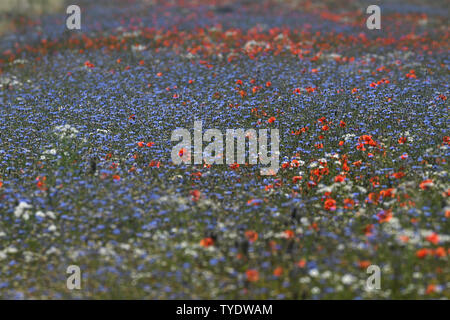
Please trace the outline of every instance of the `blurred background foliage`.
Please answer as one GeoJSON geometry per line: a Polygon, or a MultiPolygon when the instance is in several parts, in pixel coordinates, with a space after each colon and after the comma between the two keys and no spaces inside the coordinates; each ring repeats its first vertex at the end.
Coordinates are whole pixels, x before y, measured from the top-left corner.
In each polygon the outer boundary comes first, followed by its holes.
{"type": "Polygon", "coordinates": [[[65,0],[0,0],[0,34],[16,29],[20,28],[30,16],[54,13],[60,11],[64,10],[65,0]]]}

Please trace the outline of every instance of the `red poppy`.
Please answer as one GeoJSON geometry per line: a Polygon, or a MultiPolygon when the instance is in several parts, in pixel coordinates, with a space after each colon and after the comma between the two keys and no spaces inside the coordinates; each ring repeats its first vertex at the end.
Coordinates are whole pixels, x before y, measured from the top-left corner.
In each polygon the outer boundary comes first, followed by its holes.
{"type": "Polygon", "coordinates": [[[192,178],[196,180],[201,178],[202,176],[202,172],[194,172],[192,174],[191,172],[191,176],[194,177],[192,178]]]}
{"type": "Polygon", "coordinates": [[[414,78],[412,79],[416,78],[415,71],[416,70],[411,69],[413,70],[408,71],[410,72],[406,74],[406,77],[409,78],[414,78]]]}
{"type": "Polygon", "coordinates": [[[432,233],[432,234],[426,237],[426,240],[435,245],[439,243],[439,238],[438,234],[434,233],[432,233]]]}
{"type": "Polygon", "coordinates": [[[253,282],[257,282],[259,279],[259,272],[257,270],[253,269],[250,269],[246,271],[246,276],[248,281],[253,282]]]}
{"type": "Polygon", "coordinates": [[[297,262],[297,266],[301,268],[302,268],[306,265],[306,261],[303,259],[301,259],[301,260],[297,262]]]}
{"type": "Polygon", "coordinates": [[[191,197],[192,195],[192,200],[194,201],[198,201],[200,199],[201,193],[199,190],[195,189],[195,190],[190,191],[191,197]]]}
{"type": "Polygon", "coordinates": [[[381,190],[380,192],[380,196],[384,198],[393,198],[395,195],[395,189],[393,188],[389,188],[387,189],[381,190]]]}
{"type": "Polygon", "coordinates": [[[324,204],[324,209],[327,210],[332,211],[336,210],[336,201],[333,199],[330,198],[326,200],[324,204]]]}
{"type": "Polygon", "coordinates": [[[367,199],[365,200],[367,204],[368,203],[374,203],[374,204],[378,203],[378,195],[376,193],[372,192],[370,194],[369,192],[367,199]]]}
{"type": "Polygon", "coordinates": [[[245,232],[245,236],[248,240],[248,241],[252,243],[256,241],[258,238],[258,233],[252,230],[249,230],[245,232]]]}
{"type": "Polygon", "coordinates": [[[450,145],[450,137],[448,136],[444,136],[443,139],[443,143],[450,145]]]}
{"type": "Polygon", "coordinates": [[[291,230],[286,230],[285,229],[284,234],[287,239],[290,239],[294,237],[294,232],[291,230]]]}
{"type": "Polygon", "coordinates": [[[349,171],[350,169],[350,168],[345,161],[342,168],[343,171],[349,171]]]}
{"type": "Polygon", "coordinates": [[[350,198],[346,198],[345,200],[344,198],[344,207],[347,209],[352,209],[355,203],[355,201],[354,200],[350,198]]]}
{"type": "Polygon", "coordinates": [[[283,273],[283,268],[281,267],[277,267],[274,271],[274,273],[273,271],[274,276],[278,277],[282,275],[283,273]]]}
{"type": "Polygon", "coordinates": [[[403,172],[396,172],[398,173],[393,173],[392,175],[394,178],[399,179],[405,176],[405,173],[403,172]]]}
{"type": "Polygon", "coordinates": [[[370,266],[371,262],[367,260],[362,260],[364,261],[359,261],[358,263],[360,268],[362,269],[366,269],[370,266]]]}
{"type": "Polygon", "coordinates": [[[267,119],[268,123],[272,123],[275,122],[276,118],[272,116],[272,118],[271,116],[268,120],[267,119]]]}
{"type": "Polygon", "coordinates": [[[358,167],[362,165],[362,161],[360,160],[353,162],[352,164],[357,167],[358,167]]]}
{"type": "Polygon", "coordinates": [[[372,235],[372,232],[374,228],[374,225],[373,224],[369,224],[365,226],[363,230],[365,235],[368,236],[372,235]]]}
{"type": "Polygon", "coordinates": [[[235,170],[239,168],[241,166],[237,163],[232,163],[234,164],[230,164],[229,166],[231,170],[235,170]]]}
{"type": "Polygon", "coordinates": [[[294,176],[292,179],[293,183],[296,183],[302,180],[302,176],[294,176]]]}
{"type": "Polygon", "coordinates": [[[41,190],[43,191],[47,190],[46,183],[45,185],[46,177],[47,176],[38,176],[36,179],[37,183],[37,187],[41,190]]]}
{"type": "Polygon", "coordinates": [[[433,185],[433,181],[431,179],[427,179],[423,181],[422,181],[419,186],[422,190],[425,190],[431,188],[433,185]]]}
{"type": "Polygon", "coordinates": [[[432,284],[429,284],[427,287],[426,294],[430,294],[435,292],[436,290],[436,285],[432,284]]]}
{"type": "Polygon", "coordinates": [[[404,243],[408,243],[410,239],[408,236],[403,235],[399,237],[402,242],[404,243]]]}
{"type": "Polygon", "coordinates": [[[401,137],[398,139],[398,143],[401,144],[402,144],[406,143],[407,139],[406,137],[401,137]]]}
{"type": "Polygon", "coordinates": [[[434,252],[435,256],[440,257],[445,257],[447,254],[446,249],[442,247],[438,247],[434,252]]]}
{"type": "Polygon", "coordinates": [[[362,135],[359,139],[359,141],[363,143],[363,144],[367,144],[371,146],[375,146],[378,144],[373,140],[372,136],[368,135],[362,135]]]}
{"type": "Polygon", "coordinates": [[[153,160],[149,163],[149,167],[155,167],[159,168],[161,163],[159,162],[161,161],[155,161],[153,160]]]}
{"type": "Polygon", "coordinates": [[[392,218],[392,212],[389,208],[389,210],[384,210],[380,212],[377,216],[379,220],[379,223],[389,222],[392,218]]]}
{"type": "Polygon", "coordinates": [[[416,252],[416,256],[421,259],[425,258],[426,256],[430,254],[430,251],[428,249],[424,248],[417,250],[416,252]]]}

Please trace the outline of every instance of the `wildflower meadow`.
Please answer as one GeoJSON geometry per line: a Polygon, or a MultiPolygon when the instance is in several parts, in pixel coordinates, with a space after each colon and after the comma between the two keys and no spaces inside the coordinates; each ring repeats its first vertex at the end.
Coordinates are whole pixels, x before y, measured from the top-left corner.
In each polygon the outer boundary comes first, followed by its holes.
{"type": "Polygon", "coordinates": [[[81,0],[41,2],[43,9],[0,10],[0,217],[0,299],[450,299],[449,68],[449,30],[448,2],[441,0],[348,1],[272,0],[182,1],[81,0]],[[381,29],[369,29],[367,7],[373,4],[381,8],[381,29]],[[69,28],[67,6],[76,4],[80,9],[80,28],[69,28]],[[241,139],[227,138],[232,129],[241,139]]]}

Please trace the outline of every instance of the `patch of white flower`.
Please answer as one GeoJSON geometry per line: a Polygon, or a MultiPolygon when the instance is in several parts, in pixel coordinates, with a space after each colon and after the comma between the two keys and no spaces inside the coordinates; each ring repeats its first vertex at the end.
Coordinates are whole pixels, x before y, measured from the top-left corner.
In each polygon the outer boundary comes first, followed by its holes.
{"type": "Polygon", "coordinates": [[[49,217],[47,218],[55,219],[56,217],[54,212],[50,211],[45,212],[38,210],[40,211],[37,211],[35,215],[37,216],[35,217],[37,217],[44,218],[42,219],[49,217]]]}
{"type": "Polygon", "coordinates": [[[267,42],[263,41],[259,41],[251,40],[245,44],[243,48],[246,52],[250,52],[251,51],[256,47],[268,48],[266,47],[268,46],[267,42]]]}
{"type": "Polygon", "coordinates": [[[3,76],[5,77],[0,77],[0,89],[6,88],[10,86],[14,87],[16,86],[20,86],[24,85],[19,81],[18,82],[17,77],[13,76],[9,77],[3,76]]]}
{"type": "Polygon", "coordinates": [[[60,139],[68,139],[66,138],[72,139],[76,137],[79,131],[74,127],[73,127],[68,124],[64,124],[66,125],[57,126],[54,128],[54,132],[57,134],[60,139]]]}
{"type": "Polygon", "coordinates": [[[56,149],[52,148],[54,149],[48,149],[44,151],[40,158],[41,160],[45,160],[47,158],[46,156],[52,155],[50,156],[55,156],[57,152],[56,149]]]}
{"type": "Polygon", "coordinates": [[[131,48],[132,51],[135,52],[141,52],[145,50],[146,50],[146,46],[141,45],[139,44],[135,44],[137,45],[133,45],[131,48]]]}
{"type": "Polygon", "coordinates": [[[123,32],[122,35],[123,38],[132,38],[137,37],[141,35],[141,31],[139,30],[134,30],[136,31],[128,32],[123,32]]]}
{"type": "Polygon", "coordinates": [[[308,165],[308,168],[314,168],[318,166],[318,162],[316,161],[312,162],[308,165]]]}
{"type": "Polygon", "coordinates": [[[354,134],[348,133],[350,134],[346,134],[342,136],[342,140],[343,138],[346,142],[347,141],[351,140],[355,137],[357,136],[354,134]]]}
{"type": "Polygon", "coordinates": [[[319,289],[321,288],[315,287],[311,289],[311,293],[317,295],[315,294],[320,294],[321,290],[319,289]]]}
{"type": "Polygon", "coordinates": [[[303,217],[300,219],[301,224],[305,226],[309,226],[310,224],[310,223],[308,219],[309,218],[303,217]]]}
{"type": "Polygon", "coordinates": [[[52,246],[52,247],[45,252],[46,255],[52,255],[50,254],[60,255],[61,253],[62,252],[58,249],[52,246]]]}
{"type": "Polygon", "coordinates": [[[25,64],[29,62],[29,60],[25,59],[16,59],[10,63],[10,65],[23,64],[25,64]]]}
{"type": "Polygon", "coordinates": [[[99,250],[99,254],[103,256],[108,256],[112,257],[116,256],[116,252],[109,246],[105,247],[101,247],[99,250]]]}
{"type": "Polygon", "coordinates": [[[0,261],[6,259],[7,255],[10,254],[14,254],[18,252],[18,250],[17,248],[13,246],[10,246],[0,251],[0,261]]]}
{"type": "Polygon", "coordinates": [[[356,280],[356,279],[353,275],[349,274],[345,274],[342,278],[341,280],[345,285],[349,285],[355,282],[356,280]]]}
{"type": "Polygon", "coordinates": [[[340,54],[334,53],[330,53],[332,54],[325,54],[323,57],[328,60],[332,60],[339,59],[342,57],[340,54]]]}
{"type": "Polygon", "coordinates": [[[407,138],[407,142],[414,142],[414,138],[412,136],[409,131],[406,131],[402,133],[402,137],[403,136],[407,138]]]}
{"type": "Polygon", "coordinates": [[[300,283],[305,284],[312,282],[310,281],[312,280],[308,277],[301,277],[299,280],[300,283]]]}
{"type": "Polygon", "coordinates": [[[319,275],[319,271],[316,269],[311,269],[308,274],[310,275],[308,276],[314,277],[318,277],[319,275]]]}
{"type": "Polygon", "coordinates": [[[26,221],[30,218],[32,206],[29,204],[23,201],[21,201],[16,207],[14,210],[14,215],[16,218],[20,218],[26,221]]]}
{"type": "Polygon", "coordinates": [[[328,186],[321,184],[318,187],[317,192],[318,194],[322,194],[327,192],[331,193],[333,190],[335,185],[328,186]]]}

